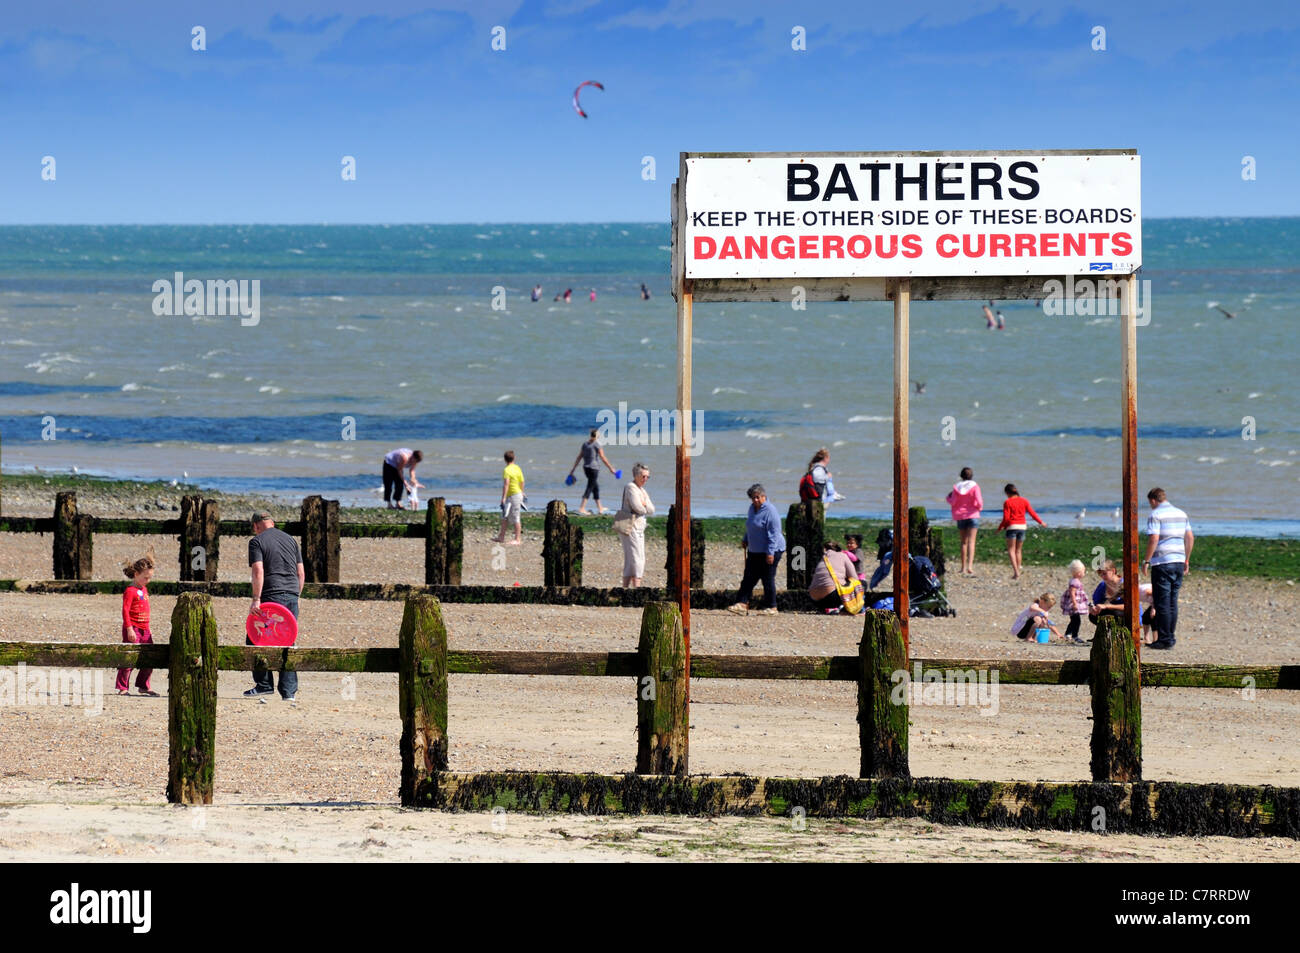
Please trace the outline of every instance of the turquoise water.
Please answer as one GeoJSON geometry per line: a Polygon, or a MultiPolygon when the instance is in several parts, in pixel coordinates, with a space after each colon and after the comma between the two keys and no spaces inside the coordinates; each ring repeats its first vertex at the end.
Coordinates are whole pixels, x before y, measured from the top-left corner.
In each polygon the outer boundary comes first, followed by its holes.
{"type": "MultiPolygon", "coordinates": [[[[642,223],[596,225],[0,227],[0,422],[6,470],[71,468],[120,476],[188,478],[229,489],[257,489],[295,496],[320,490],[349,502],[372,501],[382,452],[399,445],[423,448],[426,491],[474,506],[490,506],[499,486],[500,452],[509,445],[521,456],[533,501],[573,495],[561,482],[601,408],[671,408],[674,399],[675,305],[668,293],[668,226],[642,223]],[[244,327],[237,316],[155,316],[153,283],[180,271],[188,278],[260,280],[260,321],[244,327]],[[574,290],[571,303],[551,301],[566,286],[574,290]],[[541,302],[528,300],[533,283],[544,286],[541,302]],[[342,439],[350,417],[356,440],[342,439]]],[[[1148,221],[1144,237],[1153,321],[1138,331],[1140,483],[1163,485],[1204,530],[1299,534],[1300,406],[1292,382],[1300,301],[1300,219],[1148,221]]],[[[1115,316],[1049,317],[1032,302],[1003,303],[1007,330],[987,332],[977,302],[913,304],[911,375],[926,386],[911,402],[912,500],[937,508],[961,465],[973,466],[990,502],[1013,480],[1051,523],[1112,525],[1119,500],[1119,325],[1115,316]]],[[[830,446],[837,489],[849,498],[830,512],[883,516],[890,509],[891,312],[888,304],[733,305],[697,305],[694,394],[703,415],[703,450],[694,459],[694,503],[697,513],[739,513],[747,484],[761,480],[779,505],[788,503],[813,449],[830,446]]],[[[626,470],[640,458],[652,467],[651,496],[665,509],[672,496],[671,446],[613,446],[609,458],[626,470]]]]}

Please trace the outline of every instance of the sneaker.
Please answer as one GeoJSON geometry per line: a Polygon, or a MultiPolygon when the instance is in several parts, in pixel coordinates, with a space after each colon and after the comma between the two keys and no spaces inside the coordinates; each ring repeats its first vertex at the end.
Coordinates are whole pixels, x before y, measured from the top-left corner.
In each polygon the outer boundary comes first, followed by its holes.
{"type": "Polygon", "coordinates": [[[825,614],[838,614],[842,611],[840,607],[830,607],[825,609],[825,614]]]}
{"type": "Polygon", "coordinates": [[[283,700],[286,702],[297,702],[297,698],[296,693],[288,696],[283,696],[283,700]]]}
{"type": "Polygon", "coordinates": [[[728,611],[732,612],[739,615],[746,615],[748,612],[748,606],[745,604],[737,603],[728,607],[728,611]]]}
{"type": "Polygon", "coordinates": [[[766,615],[777,615],[779,610],[775,607],[769,607],[759,610],[757,610],[757,614],[766,615]]]}
{"type": "Polygon", "coordinates": [[[1171,641],[1158,640],[1147,646],[1147,648],[1160,650],[1173,649],[1175,644],[1175,643],[1171,641]]]}
{"type": "Polygon", "coordinates": [[[242,696],[250,698],[257,697],[264,695],[273,694],[273,689],[268,688],[264,689],[255,686],[255,687],[244,692],[242,696]]]}

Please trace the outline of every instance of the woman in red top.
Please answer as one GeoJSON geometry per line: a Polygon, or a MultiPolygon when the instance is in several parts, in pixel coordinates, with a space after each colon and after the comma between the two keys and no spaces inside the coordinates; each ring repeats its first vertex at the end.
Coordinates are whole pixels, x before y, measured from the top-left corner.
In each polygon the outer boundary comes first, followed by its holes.
{"type": "Polygon", "coordinates": [[[1018,488],[1009,482],[1003,489],[1007,497],[1003,509],[1003,517],[997,529],[1005,531],[1008,555],[1013,571],[1012,579],[1018,579],[1021,573],[1021,559],[1023,543],[1027,527],[1025,519],[1027,513],[1040,525],[1046,525],[1035,512],[1027,499],[1019,495],[1018,488]]]}
{"type": "MultiPolygon", "coordinates": [[[[124,592],[122,614],[122,642],[139,644],[152,643],[149,616],[149,604],[147,586],[152,577],[154,569],[153,555],[151,551],[145,556],[123,565],[124,574],[133,581],[124,592]]],[[[153,669],[141,668],[137,674],[136,685],[140,694],[155,697],[159,695],[149,687],[153,669]]],[[[131,668],[118,668],[116,679],[116,690],[119,695],[129,694],[131,668]]]]}

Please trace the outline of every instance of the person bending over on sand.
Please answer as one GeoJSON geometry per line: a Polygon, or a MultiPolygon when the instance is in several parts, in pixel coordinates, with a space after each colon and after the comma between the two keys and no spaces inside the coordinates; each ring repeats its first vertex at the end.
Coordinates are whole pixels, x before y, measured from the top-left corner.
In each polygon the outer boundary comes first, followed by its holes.
{"type": "Polygon", "coordinates": [[[503,473],[501,508],[502,514],[499,535],[493,540],[498,543],[506,543],[505,535],[509,524],[513,522],[515,537],[508,545],[521,545],[522,539],[521,516],[524,499],[524,476],[520,467],[516,464],[514,451],[509,450],[504,453],[505,466],[503,473]]]}
{"type": "Polygon", "coordinates": [[[1058,639],[1066,639],[1050,621],[1047,614],[1056,602],[1052,593],[1043,593],[1017,616],[1011,627],[1011,631],[1018,639],[1035,642],[1035,629],[1046,628],[1058,639]]]}
{"type": "Polygon", "coordinates": [[[1004,502],[1003,517],[997,529],[1006,531],[1007,551],[1013,571],[1012,579],[1018,579],[1021,574],[1021,559],[1023,543],[1027,528],[1025,520],[1026,513],[1042,526],[1046,525],[1035,512],[1027,499],[1019,495],[1019,491],[1014,484],[1008,482],[1003,489],[1008,499],[1004,502]]]}
{"type": "MultiPolygon", "coordinates": [[[[123,563],[123,572],[132,582],[124,591],[122,609],[122,642],[134,644],[151,644],[153,640],[150,629],[150,613],[147,586],[153,575],[155,564],[152,550],[137,559],[123,563]]],[[[150,684],[152,669],[142,668],[137,672],[136,685],[139,694],[158,698],[158,693],[151,690],[150,684]]],[[[117,669],[115,686],[118,695],[129,695],[131,669],[127,667],[117,669]]]]}
{"type": "MultiPolygon", "coordinates": [[[[298,545],[293,537],[276,528],[269,513],[259,510],[251,515],[253,535],[249,542],[249,562],[251,577],[252,601],[249,613],[259,613],[262,600],[284,606],[297,620],[299,616],[299,597],[306,576],[298,545]]],[[[273,694],[275,690],[273,673],[268,670],[254,672],[255,687],[244,692],[245,698],[273,694]]],[[[298,688],[297,671],[285,670],[280,673],[279,691],[284,701],[295,701],[298,688]]],[[[254,644],[246,635],[246,644],[254,644]]]]}
{"type": "Polygon", "coordinates": [[[961,543],[961,563],[960,574],[974,575],[975,544],[983,503],[981,491],[978,485],[973,479],[973,471],[969,466],[960,470],[959,479],[945,499],[950,505],[951,514],[958,527],[961,543]]]}
{"type": "Polygon", "coordinates": [[[400,448],[389,452],[384,458],[383,467],[384,500],[387,508],[394,509],[402,509],[401,499],[404,488],[410,490],[415,480],[415,468],[424,457],[421,451],[407,448],[400,448]],[[402,470],[408,470],[409,477],[403,477],[402,470]]]}
{"type": "Polygon", "coordinates": [[[785,550],[786,542],[781,529],[780,518],[775,506],[769,502],[762,484],[753,484],[747,492],[751,505],[748,511],[745,534],[745,566],[737,602],[728,608],[731,612],[742,615],[747,614],[754,587],[761,580],[768,607],[757,611],[774,616],[778,612],[776,604],[776,571],[785,550]]]}
{"type": "Polygon", "coordinates": [[[826,540],[823,544],[823,558],[817,562],[810,581],[809,594],[816,605],[830,614],[838,614],[843,607],[843,601],[837,588],[850,588],[859,582],[856,566],[848,553],[838,550],[832,542],[826,540]]]}
{"type": "Polygon", "coordinates": [[[608,460],[598,439],[598,429],[592,429],[588,440],[581,445],[580,451],[569,473],[571,477],[581,461],[587,481],[577,513],[581,515],[591,515],[587,509],[587,501],[589,497],[593,499],[601,516],[609,511],[600,502],[598,482],[599,466],[601,462],[615,475],[615,469],[608,460]]]}
{"type": "Polygon", "coordinates": [[[644,575],[645,559],[644,534],[647,516],[654,514],[655,508],[644,487],[650,475],[649,468],[639,461],[633,468],[631,482],[625,486],[621,507],[614,519],[614,527],[620,536],[624,555],[623,576],[622,583],[625,588],[636,588],[642,585],[644,575]]]}

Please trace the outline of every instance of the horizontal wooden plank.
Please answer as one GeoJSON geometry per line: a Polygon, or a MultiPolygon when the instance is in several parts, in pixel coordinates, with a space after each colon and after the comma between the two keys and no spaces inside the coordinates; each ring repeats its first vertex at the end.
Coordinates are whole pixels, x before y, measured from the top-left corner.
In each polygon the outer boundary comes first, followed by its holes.
{"type": "MultiPolygon", "coordinates": [[[[402,601],[415,592],[429,594],[448,604],[519,604],[641,607],[649,602],[671,599],[663,589],[643,587],[633,589],[584,587],[501,586],[418,586],[402,584],[335,583],[306,583],[301,596],[308,599],[340,599],[366,601],[402,601]]],[[[109,580],[34,580],[0,579],[0,591],[17,591],[39,594],[120,594],[122,583],[109,580]]],[[[248,582],[184,583],[156,580],[151,583],[151,593],[169,596],[184,591],[206,592],[216,598],[251,598],[251,586],[248,582]]],[[[735,590],[701,590],[692,592],[693,607],[697,609],[723,609],[735,602],[735,590]]],[[[814,612],[815,606],[805,591],[783,591],[778,593],[778,607],[785,612],[814,612]]],[[[868,593],[868,600],[885,597],[889,593],[868,593]]]]}
{"type": "Polygon", "coordinates": [[[92,522],[92,531],[97,534],[160,535],[179,535],[183,527],[180,518],[171,518],[162,520],[130,518],[103,518],[95,517],[92,522]]]}
{"type": "Polygon", "coordinates": [[[300,672],[337,672],[396,673],[399,669],[400,660],[398,647],[358,648],[283,648],[223,645],[218,647],[218,669],[222,671],[251,671],[259,667],[258,659],[272,670],[290,669],[300,672]]]}
{"type": "Polygon", "coordinates": [[[823,818],[919,818],[938,823],[1004,828],[1092,831],[1098,808],[1105,810],[1106,833],[1300,837],[1300,788],[1211,784],[977,781],[931,778],[873,780],[844,776],[807,779],[736,776],[695,776],[684,778],[632,774],[612,775],[553,772],[440,772],[416,791],[415,806],[465,811],[509,810],[601,815],[619,814],[724,815],[823,818]]]}
{"type": "Polygon", "coordinates": [[[541,652],[519,651],[462,651],[448,649],[447,667],[448,673],[465,674],[532,675],[610,676],[637,677],[641,671],[637,652],[541,652]]]}
{"type": "Polygon", "coordinates": [[[427,525],[423,522],[415,522],[380,524],[353,522],[344,523],[340,522],[339,527],[340,538],[417,538],[422,539],[427,536],[427,525]]]}
{"type": "MultiPolygon", "coordinates": [[[[495,650],[448,650],[448,672],[459,674],[541,675],[636,677],[640,672],[636,652],[566,652],[495,650]]],[[[698,654],[692,657],[693,678],[857,681],[859,656],[783,656],[698,654]]],[[[139,644],[8,641],[0,643],[0,666],[17,664],[82,667],[169,667],[167,643],[139,644]]],[[[1089,679],[1087,660],[913,659],[908,675],[915,681],[919,664],[922,680],[931,674],[944,682],[996,675],[998,685],[1085,685],[1089,679]]],[[[279,663],[287,660],[300,671],[396,672],[398,662],[395,647],[361,648],[294,647],[287,650],[227,645],[220,646],[219,669],[250,671],[259,657],[279,663]]],[[[1270,666],[1151,663],[1142,667],[1143,688],[1211,688],[1242,689],[1249,678],[1257,690],[1300,690],[1300,665],[1270,666]]]]}
{"type": "Polygon", "coordinates": [[[55,521],[52,517],[5,517],[0,520],[0,533],[53,533],[55,521]]]}

